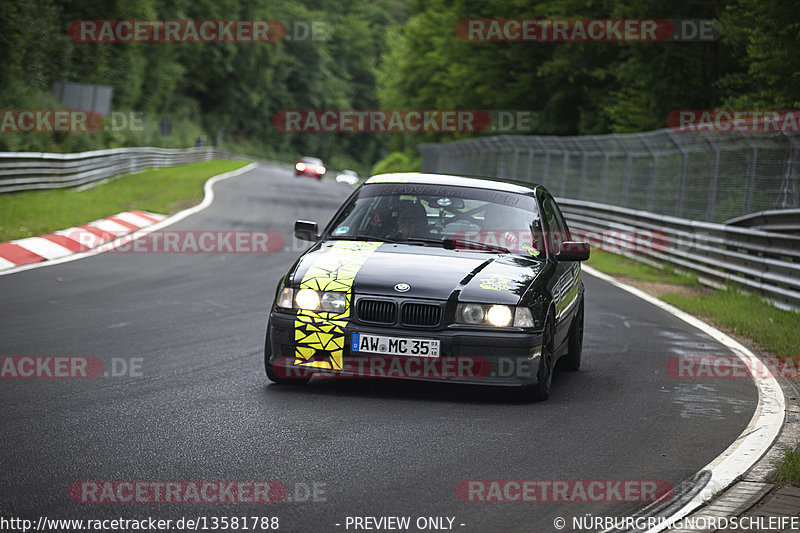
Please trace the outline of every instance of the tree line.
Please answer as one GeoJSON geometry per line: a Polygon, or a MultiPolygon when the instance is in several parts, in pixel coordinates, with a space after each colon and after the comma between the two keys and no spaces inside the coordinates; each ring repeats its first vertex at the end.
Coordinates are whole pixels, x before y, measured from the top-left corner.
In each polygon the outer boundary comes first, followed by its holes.
{"type": "Polygon", "coordinates": [[[537,118],[532,134],[572,135],[632,132],[664,128],[667,115],[677,109],[796,109],[800,103],[800,9],[779,0],[640,0],[482,0],[301,0],[290,2],[255,0],[0,0],[0,109],[58,109],[51,89],[56,80],[113,86],[113,110],[141,113],[145,117],[141,129],[107,129],[91,134],[47,133],[0,133],[0,150],[72,151],[130,145],[191,146],[200,134],[212,141],[222,128],[225,147],[258,156],[289,159],[302,155],[319,156],[335,165],[367,172],[380,160],[379,169],[414,167],[417,143],[453,140],[474,134],[453,132],[419,133],[304,133],[280,131],[272,124],[277,112],[288,110],[462,109],[531,111],[537,118]],[[471,42],[458,34],[458,22],[471,19],[568,19],[714,19],[719,39],[701,42],[471,42]],[[70,24],[82,20],[279,20],[288,28],[290,38],[260,43],[214,42],[208,43],[78,42],[69,35],[70,24]],[[325,39],[292,39],[294,28],[319,21],[327,27],[325,39]],[[158,124],[167,115],[174,127],[169,137],[161,137],[158,124]]]}

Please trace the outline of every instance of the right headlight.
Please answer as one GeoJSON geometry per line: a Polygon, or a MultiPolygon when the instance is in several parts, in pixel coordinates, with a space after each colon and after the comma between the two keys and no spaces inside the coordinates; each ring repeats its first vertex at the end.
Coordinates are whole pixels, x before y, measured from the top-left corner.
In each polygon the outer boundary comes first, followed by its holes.
{"type": "Polygon", "coordinates": [[[322,292],[321,301],[321,307],[323,311],[339,314],[343,313],[346,308],[346,292],[330,291],[326,291],[322,292]]]}
{"type": "Polygon", "coordinates": [[[529,328],[535,325],[531,312],[527,307],[521,307],[493,304],[487,304],[467,303],[457,305],[455,322],[463,324],[492,326],[495,327],[516,327],[529,328]]]}

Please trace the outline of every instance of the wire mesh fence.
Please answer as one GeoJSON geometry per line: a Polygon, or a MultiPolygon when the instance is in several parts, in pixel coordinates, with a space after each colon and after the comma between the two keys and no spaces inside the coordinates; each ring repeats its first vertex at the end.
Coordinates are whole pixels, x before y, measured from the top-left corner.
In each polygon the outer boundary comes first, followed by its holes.
{"type": "Polygon", "coordinates": [[[422,171],[427,172],[490,176],[542,184],[558,197],[597,202],[699,221],[720,222],[758,211],[800,207],[798,196],[798,159],[800,155],[800,135],[779,133],[681,132],[665,129],[643,133],[564,137],[554,136],[499,136],[470,139],[441,144],[425,144],[418,147],[422,155],[422,171]]]}

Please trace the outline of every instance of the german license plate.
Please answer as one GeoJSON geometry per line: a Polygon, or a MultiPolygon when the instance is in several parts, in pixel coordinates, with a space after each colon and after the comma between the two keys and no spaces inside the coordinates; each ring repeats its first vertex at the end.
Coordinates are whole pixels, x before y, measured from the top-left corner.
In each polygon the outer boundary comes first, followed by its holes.
{"type": "Polygon", "coordinates": [[[419,357],[439,357],[440,351],[440,341],[435,339],[393,337],[355,333],[352,336],[351,349],[351,353],[359,352],[362,353],[375,353],[389,355],[397,355],[419,357]]]}

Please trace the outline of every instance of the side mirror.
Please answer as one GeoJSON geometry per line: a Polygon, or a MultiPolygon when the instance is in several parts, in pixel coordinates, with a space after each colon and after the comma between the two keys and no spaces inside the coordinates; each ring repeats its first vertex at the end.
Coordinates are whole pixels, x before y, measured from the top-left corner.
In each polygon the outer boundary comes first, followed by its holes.
{"type": "Polygon", "coordinates": [[[559,261],[584,261],[589,259],[590,255],[590,247],[589,243],[584,242],[566,241],[561,244],[561,250],[555,255],[555,259],[559,261]]]}
{"type": "Polygon", "coordinates": [[[296,220],[294,227],[294,235],[296,239],[307,241],[317,241],[320,236],[318,232],[318,226],[316,222],[300,220],[296,220]]]}

